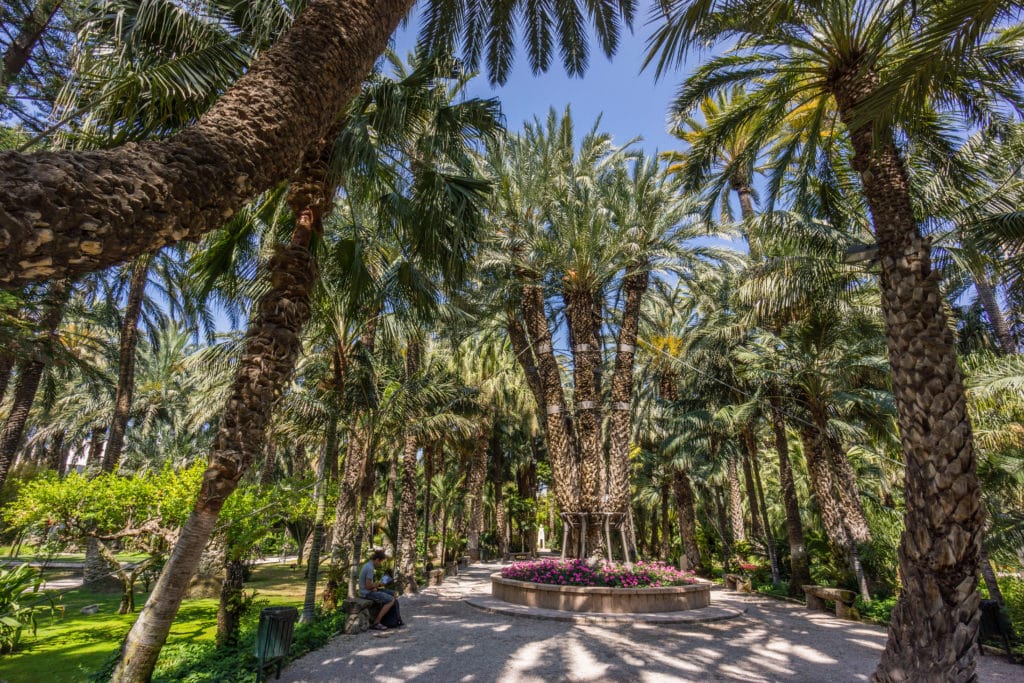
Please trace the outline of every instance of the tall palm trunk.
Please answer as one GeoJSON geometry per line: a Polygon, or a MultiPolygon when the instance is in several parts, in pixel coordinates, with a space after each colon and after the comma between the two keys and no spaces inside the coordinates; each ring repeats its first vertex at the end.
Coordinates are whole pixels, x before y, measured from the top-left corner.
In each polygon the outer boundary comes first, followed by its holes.
{"type": "Polygon", "coordinates": [[[792,597],[802,595],[801,586],[810,584],[809,560],[804,540],[800,509],[792,466],[789,457],[788,441],[781,402],[778,396],[772,395],[770,399],[772,429],[775,437],[775,447],[779,462],[779,476],[785,514],[787,535],[790,552],[790,578],[788,592],[792,597]]]}
{"type": "Polygon", "coordinates": [[[467,493],[467,503],[469,507],[467,534],[467,552],[472,562],[480,561],[480,535],[484,528],[484,503],[483,496],[488,464],[488,452],[487,443],[482,434],[475,445],[470,463],[468,477],[466,485],[467,493]]]}
{"type": "Polygon", "coordinates": [[[630,497],[629,466],[629,441],[631,433],[631,403],[634,379],[634,361],[642,300],[649,284],[649,271],[644,263],[638,271],[628,274],[623,282],[624,302],[622,319],[618,335],[614,371],[612,376],[609,451],[609,487],[610,511],[624,513],[628,508],[630,497]]]}
{"type": "Polygon", "coordinates": [[[244,349],[211,451],[209,463],[193,511],[180,532],[179,539],[146,604],[125,640],[112,679],[118,683],[135,683],[149,680],[160,652],[225,500],[262,450],[276,395],[285,387],[293,371],[300,349],[300,336],[310,315],[310,296],[316,280],[316,263],[309,249],[310,237],[319,227],[323,203],[310,199],[296,201],[295,226],[291,245],[277,249],[267,265],[271,288],[260,298],[245,338],[244,349]]]}
{"type": "Polygon", "coordinates": [[[752,425],[748,424],[741,430],[747,457],[743,460],[744,477],[750,503],[752,532],[755,538],[761,539],[764,544],[772,575],[773,584],[777,585],[780,581],[780,575],[779,564],[775,544],[761,487],[760,472],[758,461],[757,439],[752,425]]]}
{"type": "Polygon", "coordinates": [[[6,287],[93,271],[185,239],[193,239],[216,228],[256,196],[286,181],[300,164],[303,152],[315,143],[355,95],[412,5],[412,0],[319,0],[306,4],[292,25],[194,125],[168,139],[129,144],[108,150],[60,151],[28,154],[0,153],[0,201],[6,218],[0,240],[0,280],[6,287]]]}
{"type": "Polygon", "coordinates": [[[671,532],[669,516],[669,503],[670,483],[667,479],[662,482],[660,489],[660,530],[661,536],[659,550],[659,558],[665,562],[670,554],[671,532]]]}
{"type": "Polygon", "coordinates": [[[742,499],[742,494],[739,476],[738,456],[730,454],[727,459],[728,492],[730,529],[734,541],[745,541],[746,537],[742,499]]]}
{"type": "Polygon", "coordinates": [[[138,258],[132,266],[128,296],[120,336],[118,376],[113,416],[109,430],[101,468],[103,472],[115,472],[119,466],[127,425],[130,418],[134,388],[136,352],[139,336],[139,322],[147,279],[152,256],[147,254],[138,258]]]}
{"type": "Polygon", "coordinates": [[[34,344],[31,358],[27,360],[19,371],[11,408],[0,434],[0,488],[3,484],[23,439],[25,426],[49,357],[56,343],[60,324],[64,314],[65,306],[71,294],[71,283],[65,280],[58,280],[51,285],[43,300],[41,317],[38,322],[38,327],[46,336],[34,344]]]}
{"type": "Polygon", "coordinates": [[[682,545],[687,566],[684,568],[699,572],[705,571],[696,537],[696,517],[694,503],[694,495],[691,482],[685,470],[681,468],[676,468],[673,473],[673,491],[676,502],[676,509],[682,545]]]}
{"type": "MultiPolygon", "coordinates": [[[[601,471],[604,459],[601,412],[600,379],[602,361],[600,344],[595,341],[594,298],[592,291],[570,290],[562,291],[566,304],[570,343],[572,347],[574,387],[573,396],[580,479],[579,513],[597,513],[601,507],[601,471]]],[[[599,518],[595,516],[587,520],[585,550],[587,554],[600,553],[603,542],[599,518]]]]}
{"type": "Polygon", "coordinates": [[[331,414],[328,419],[325,448],[318,462],[314,490],[315,510],[309,557],[306,572],[306,583],[302,613],[300,617],[300,623],[311,623],[315,618],[316,589],[318,584],[321,549],[323,542],[326,511],[327,473],[332,456],[337,450],[337,435],[338,419],[336,414],[331,414]]]}
{"type": "Polygon", "coordinates": [[[869,602],[870,593],[863,570],[858,546],[845,522],[845,516],[848,511],[843,507],[842,499],[836,494],[837,485],[824,442],[825,438],[821,430],[806,427],[801,429],[801,434],[811,482],[823,524],[827,534],[835,547],[841,551],[857,581],[862,598],[869,602]]]}
{"type": "Polygon", "coordinates": [[[892,615],[887,646],[872,680],[975,680],[976,639],[979,622],[979,597],[976,589],[983,516],[970,421],[952,333],[945,316],[939,273],[932,270],[930,244],[920,233],[914,215],[905,165],[890,130],[879,130],[858,120],[858,105],[878,86],[878,74],[857,67],[835,73],[831,86],[841,118],[850,129],[854,169],[860,173],[863,193],[873,220],[881,264],[882,309],[886,321],[887,345],[905,465],[905,529],[898,549],[903,589],[892,615]]]}
{"type": "MultiPolygon", "coordinates": [[[[395,565],[398,571],[397,577],[401,583],[403,589],[415,593],[418,589],[415,577],[416,537],[419,526],[417,516],[417,461],[418,443],[415,435],[407,431],[403,450],[397,553],[395,565]]],[[[410,339],[406,352],[405,379],[409,383],[420,370],[422,350],[418,339],[410,339]]]]}
{"type": "Polygon", "coordinates": [[[424,446],[423,458],[424,462],[424,509],[423,513],[424,519],[424,568],[428,571],[433,567],[431,559],[431,552],[429,539],[430,535],[433,506],[432,493],[432,483],[434,475],[434,444],[424,446]]]}

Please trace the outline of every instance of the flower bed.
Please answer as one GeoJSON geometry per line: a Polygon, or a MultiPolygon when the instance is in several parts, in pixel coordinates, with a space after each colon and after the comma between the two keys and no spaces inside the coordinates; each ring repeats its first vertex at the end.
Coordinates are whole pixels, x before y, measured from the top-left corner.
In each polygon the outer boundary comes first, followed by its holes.
{"type": "Polygon", "coordinates": [[[696,578],[691,574],[660,563],[637,563],[631,569],[617,564],[589,566],[582,560],[545,560],[510,565],[492,576],[492,596],[507,602],[533,607],[565,611],[612,614],[635,614],[691,610],[709,606],[711,584],[696,578]]]}
{"type": "Polygon", "coordinates": [[[590,566],[584,559],[563,560],[554,559],[515,563],[502,569],[500,574],[504,578],[535,583],[568,586],[627,588],[659,587],[688,585],[698,582],[692,572],[685,572],[660,562],[638,562],[630,568],[624,565],[611,563],[590,566]]]}

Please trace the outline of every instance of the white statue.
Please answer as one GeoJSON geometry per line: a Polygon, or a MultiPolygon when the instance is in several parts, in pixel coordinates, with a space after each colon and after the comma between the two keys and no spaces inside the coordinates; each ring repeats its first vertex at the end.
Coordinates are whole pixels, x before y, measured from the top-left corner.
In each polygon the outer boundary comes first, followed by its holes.
{"type": "Polygon", "coordinates": [[[544,526],[540,524],[538,532],[538,544],[540,549],[545,549],[545,535],[544,526]]]}

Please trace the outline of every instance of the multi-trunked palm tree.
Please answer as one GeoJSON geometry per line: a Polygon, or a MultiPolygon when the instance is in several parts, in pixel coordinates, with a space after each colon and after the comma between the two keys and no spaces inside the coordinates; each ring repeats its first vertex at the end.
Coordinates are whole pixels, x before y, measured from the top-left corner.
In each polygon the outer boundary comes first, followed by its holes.
{"type": "MultiPolygon", "coordinates": [[[[750,2],[665,2],[665,20],[652,39],[652,55],[660,55],[659,72],[675,66],[693,47],[733,39],[733,50],[707,61],[684,85],[678,105],[683,112],[717,91],[744,83],[749,91],[744,103],[718,122],[719,133],[754,122],[756,141],[771,140],[794,107],[809,107],[808,130],[821,132],[841,123],[852,148],[848,162],[859,175],[861,190],[871,213],[882,266],[881,293],[906,472],[906,529],[899,551],[904,590],[892,618],[887,647],[874,677],[878,681],[916,679],[973,680],[979,610],[976,583],[982,516],[974,452],[962,384],[936,272],[932,269],[928,239],[922,236],[913,208],[901,141],[949,147],[931,112],[938,109],[984,126],[997,117],[998,101],[1007,101],[1020,110],[1019,94],[1012,84],[1020,79],[1024,64],[1016,39],[1003,40],[997,29],[1019,4],[995,0],[908,2],[872,2],[867,0],[750,2]],[[838,111],[838,122],[827,115],[838,111]]],[[[802,161],[810,170],[821,136],[810,135],[779,155],[778,170],[802,161]]]]}
{"type": "Polygon", "coordinates": [[[527,125],[523,134],[492,150],[489,158],[497,189],[492,217],[495,225],[494,245],[484,260],[503,302],[508,335],[543,420],[548,453],[552,465],[556,498],[572,538],[566,551],[574,555],[611,551],[607,520],[619,526],[627,513],[630,499],[628,455],[630,443],[634,361],[642,302],[653,273],[670,269],[685,277],[692,274],[698,262],[718,256],[714,250],[689,245],[686,240],[699,231],[688,204],[654,161],[613,146],[609,137],[592,129],[575,149],[571,117],[550,112],[547,121],[527,125]],[[567,338],[571,357],[572,401],[567,400],[555,339],[567,338]],[[547,306],[566,322],[564,327],[551,328],[547,306]],[[611,366],[611,388],[602,388],[607,361],[611,366]],[[611,292],[623,307],[615,311],[608,298],[611,292]],[[605,458],[605,416],[609,423],[605,458]]]}

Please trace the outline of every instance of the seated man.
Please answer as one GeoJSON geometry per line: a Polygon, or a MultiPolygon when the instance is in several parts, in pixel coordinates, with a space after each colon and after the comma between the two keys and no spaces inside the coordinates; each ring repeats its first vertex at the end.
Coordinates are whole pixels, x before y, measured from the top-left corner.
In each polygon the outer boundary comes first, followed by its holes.
{"type": "Polygon", "coordinates": [[[379,590],[385,584],[374,580],[375,570],[385,558],[385,553],[379,549],[373,553],[370,560],[363,565],[360,571],[358,581],[359,594],[362,598],[372,600],[381,606],[375,621],[370,628],[374,630],[387,630],[387,626],[383,625],[381,620],[395,604],[396,600],[392,591],[379,590]]]}

